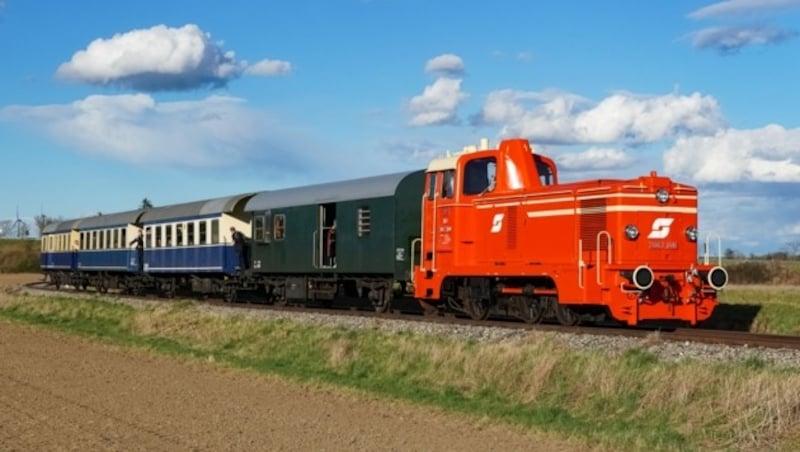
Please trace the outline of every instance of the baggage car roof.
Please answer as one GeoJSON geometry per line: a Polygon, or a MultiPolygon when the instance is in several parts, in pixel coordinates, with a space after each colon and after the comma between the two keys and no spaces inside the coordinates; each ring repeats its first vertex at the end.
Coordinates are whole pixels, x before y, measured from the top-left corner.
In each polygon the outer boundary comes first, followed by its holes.
{"type": "Polygon", "coordinates": [[[260,192],[248,201],[245,208],[247,212],[266,210],[276,208],[330,203],[354,200],[384,197],[394,195],[400,182],[407,176],[418,171],[403,172],[350,180],[325,183],[314,185],[260,192]]]}

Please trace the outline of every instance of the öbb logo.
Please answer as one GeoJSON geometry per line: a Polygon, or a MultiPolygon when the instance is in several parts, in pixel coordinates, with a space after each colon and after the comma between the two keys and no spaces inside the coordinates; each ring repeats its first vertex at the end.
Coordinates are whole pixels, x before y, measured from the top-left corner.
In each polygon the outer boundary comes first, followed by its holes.
{"type": "Polygon", "coordinates": [[[674,220],[674,218],[658,218],[654,220],[652,226],[652,230],[648,236],[648,239],[664,239],[669,235],[670,231],[670,227],[674,220]]]}
{"type": "Polygon", "coordinates": [[[504,213],[497,213],[494,217],[492,223],[492,225],[490,231],[492,233],[497,233],[501,231],[503,225],[504,213]]]}

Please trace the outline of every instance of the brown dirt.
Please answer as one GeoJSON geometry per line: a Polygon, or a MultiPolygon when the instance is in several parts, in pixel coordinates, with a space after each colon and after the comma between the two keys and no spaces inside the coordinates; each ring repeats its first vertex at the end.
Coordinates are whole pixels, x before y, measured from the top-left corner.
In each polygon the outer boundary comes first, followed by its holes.
{"type": "MultiPolygon", "coordinates": [[[[575,443],[544,434],[525,434],[516,430],[398,402],[392,402],[338,389],[308,387],[278,379],[225,368],[214,364],[174,359],[144,351],[116,347],[31,326],[0,321],[0,449],[5,450],[258,450],[461,450],[576,450],[582,448],[575,443]]],[[[40,275],[0,275],[0,286],[40,280],[40,275]]]]}

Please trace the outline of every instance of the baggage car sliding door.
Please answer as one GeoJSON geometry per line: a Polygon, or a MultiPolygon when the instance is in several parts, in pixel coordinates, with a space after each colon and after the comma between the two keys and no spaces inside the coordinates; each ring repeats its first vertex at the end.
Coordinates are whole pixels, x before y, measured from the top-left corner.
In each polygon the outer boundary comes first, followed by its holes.
{"type": "Polygon", "coordinates": [[[312,254],[312,258],[314,262],[314,267],[327,269],[336,268],[336,203],[319,204],[318,225],[313,235],[314,249],[312,254]]]}

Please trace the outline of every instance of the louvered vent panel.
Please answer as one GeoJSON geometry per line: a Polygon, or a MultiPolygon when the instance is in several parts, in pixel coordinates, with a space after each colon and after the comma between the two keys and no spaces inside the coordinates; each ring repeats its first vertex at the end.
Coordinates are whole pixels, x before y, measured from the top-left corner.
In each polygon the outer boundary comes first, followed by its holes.
{"type": "Polygon", "coordinates": [[[507,249],[516,249],[517,245],[517,214],[518,206],[511,206],[507,208],[506,216],[508,224],[507,235],[507,249]]]}
{"type": "MultiPolygon", "coordinates": [[[[599,232],[607,229],[606,199],[591,199],[580,201],[581,214],[579,215],[580,227],[580,236],[583,243],[583,250],[589,251],[593,251],[597,250],[597,236],[599,232]]],[[[608,245],[607,240],[602,239],[600,245],[600,250],[607,250],[608,245]]]]}

